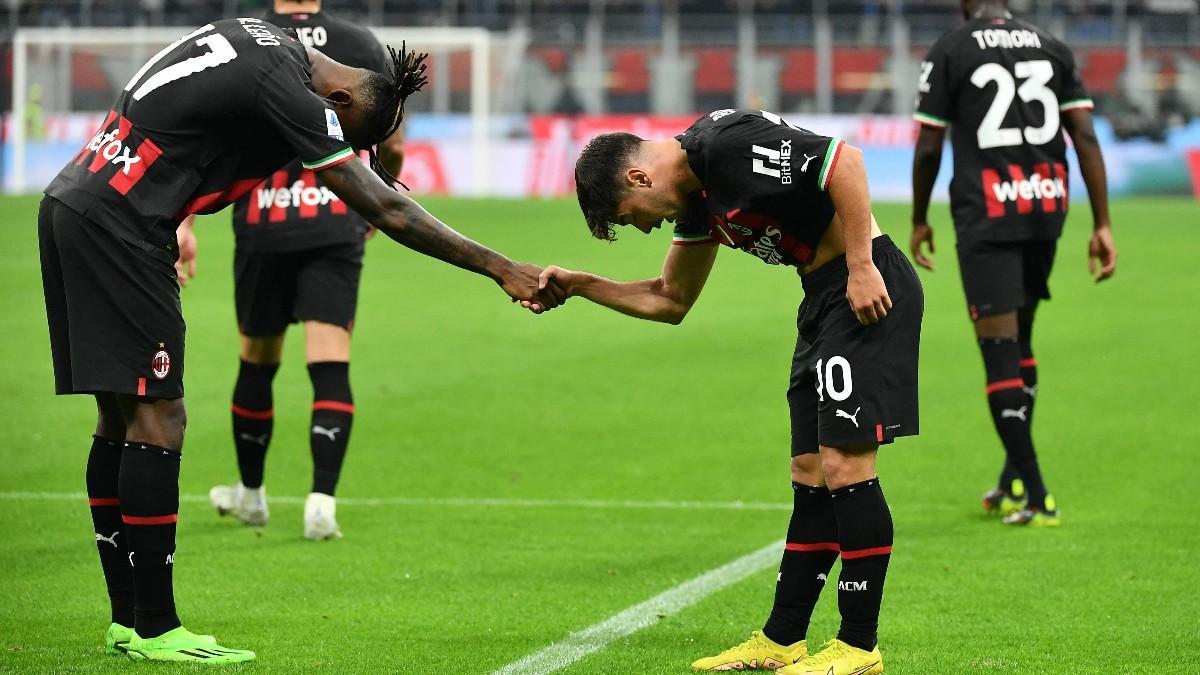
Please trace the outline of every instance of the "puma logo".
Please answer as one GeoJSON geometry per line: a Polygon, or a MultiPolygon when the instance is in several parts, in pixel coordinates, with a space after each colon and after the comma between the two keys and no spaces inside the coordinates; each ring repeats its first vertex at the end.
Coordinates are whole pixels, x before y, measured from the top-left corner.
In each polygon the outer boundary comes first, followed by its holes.
{"type": "Polygon", "coordinates": [[[239,438],[257,444],[266,448],[271,433],[264,433],[259,436],[254,436],[247,433],[243,432],[239,434],[239,438]]]}
{"type": "Polygon", "coordinates": [[[805,161],[802,165],[800,169],[801,172],[805,172],[808,166],[811,161],[820,155],[815,155],[811,157],[804,153],[801,154],[805,157],[805,161]]]}
{"type": "Polygon", "coordinates": [[[856,428],[858,428],[859,424],[856,419],[857,415],[861,409],[860,405],[854,412],[853,414],[847,413],[840,409],[836,409],[836,417],[848,419],[853,422],[856,428]]]}
{"type": "Polygon", "coordinates": [[[1022,389],[1030,398],[1035,398],[1037,394],[1037,384],[1032,386],[1023,386],[1022,389]]]}
{"type": "Polygon", "coordinates": [[[109,543],[115,548],[119,548],[118,544],[116,543],[115,538],[120,532],[119,530],[114,532],[110,536],[106,537],[100,533],[95,533],[96,541],[101,543],[101,541],[109,543]]]}
{"type": "Polygon", "coordinates": [[[328,437],[331,442],[336,442],[336,434],[341,431],[341,427],[336,427],[329,429],[319,425],[314,425],[312,428],[312,433],[328,437]]]}
{"type": "Polygon", "coordinates": [[[817,580],[818,580],[824,584],[827,580],[827,575],[824,573],[819,573],[817,576],[817,580]]]}
{"type": "Polygon", "coordinates": [[[1029,406],[1022,406],[1017,409],[1001,409],[1001,419],[1010,418],[1017,418],[1024,422],[1027,421],[1026,413],[1029,406]]]}

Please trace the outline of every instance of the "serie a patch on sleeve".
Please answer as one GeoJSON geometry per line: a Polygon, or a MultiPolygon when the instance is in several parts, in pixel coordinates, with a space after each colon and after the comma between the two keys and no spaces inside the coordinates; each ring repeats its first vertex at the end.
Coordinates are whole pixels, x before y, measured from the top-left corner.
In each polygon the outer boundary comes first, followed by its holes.
{"type": "Polygon", "coordinates": [[[327,135],[338,140],[344,140],[342,129],[340,122],[336,114],[333,110],[326,108],[325,112],[327,123],[327,135]]]}

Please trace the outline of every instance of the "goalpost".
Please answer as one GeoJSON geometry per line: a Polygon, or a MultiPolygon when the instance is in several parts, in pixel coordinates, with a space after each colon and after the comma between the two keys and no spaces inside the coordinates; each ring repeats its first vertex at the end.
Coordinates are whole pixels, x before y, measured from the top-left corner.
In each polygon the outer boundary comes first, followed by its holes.
{"type": "MultiPolygon", "coordinates": [[[[56,119],[69,119],[89,113],[104,115],[128,79],[157,51],[190,31],[190,27],[63,28],[22,28],[15,33],[13,41],[12,109],[8,119],[9,159],[4,189],[10,193],[19,193],[42,188],[31,174],[45,174],[46,166],[30,166],[30,161],[47,161],[40,157],[30,157],[29,113],[54,115],[56,119]],[[75,95],[78,84],[88,85],[89,100],[80,104],[75,95]],[[39,100],[29,100],[35,91],[39,100]]],[[[385,27],[372,29],[382,43],[398,47],[404,41],[411,50],[429,52],[432,75],[430,87],[449,82],[450,56],[455,52],[466,52],[470,59],[466,106],[470,121],[470,182],[472,194],[483,195],[489,192],[491,156],[489,120],[491,111],[492,35],[484,28],[407,28],[385,27]]],[[[424,103],[413,99],[408,107],[409,114],[422,114],[424,103]]],[[[438,97],[439,103],[447,109],[451,100],[448,92],[438,97]]],[[[52,169],[57,172],[64,161],[52,169]]]]}

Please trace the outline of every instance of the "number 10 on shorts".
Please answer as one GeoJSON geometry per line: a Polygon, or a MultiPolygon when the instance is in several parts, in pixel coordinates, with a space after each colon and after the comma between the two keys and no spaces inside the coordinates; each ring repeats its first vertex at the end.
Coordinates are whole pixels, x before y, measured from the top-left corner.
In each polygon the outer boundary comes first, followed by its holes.
{"type": "Polygon", "coordinates": [[[834,356],[829,358],[827,363],[825,359],[818,360],[816,367],[816,373],[817,379],[816,388],[820,401],[824,400],[826,391],[832,400],[840,402],[848,399],[853,390],[853,382],[850,365],[847,359],[841,356],[834,356]],[[835,378],[835,370],[840,371],[837,378],[835,378]],[[839,379],[842,387],[836,387],[839,379]]]}

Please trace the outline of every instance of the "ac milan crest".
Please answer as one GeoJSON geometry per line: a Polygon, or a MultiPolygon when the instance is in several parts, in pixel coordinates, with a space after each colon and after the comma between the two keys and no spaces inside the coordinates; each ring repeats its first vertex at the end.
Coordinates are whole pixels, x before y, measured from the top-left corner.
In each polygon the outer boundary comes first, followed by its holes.
{"type": "Polygon", "coordinates": [[[152,360],[152,371],[155,378],[161,380],[166,378],[170,371],[171,361],[168,352],[160,349],[154,356],[152,360]]]}

